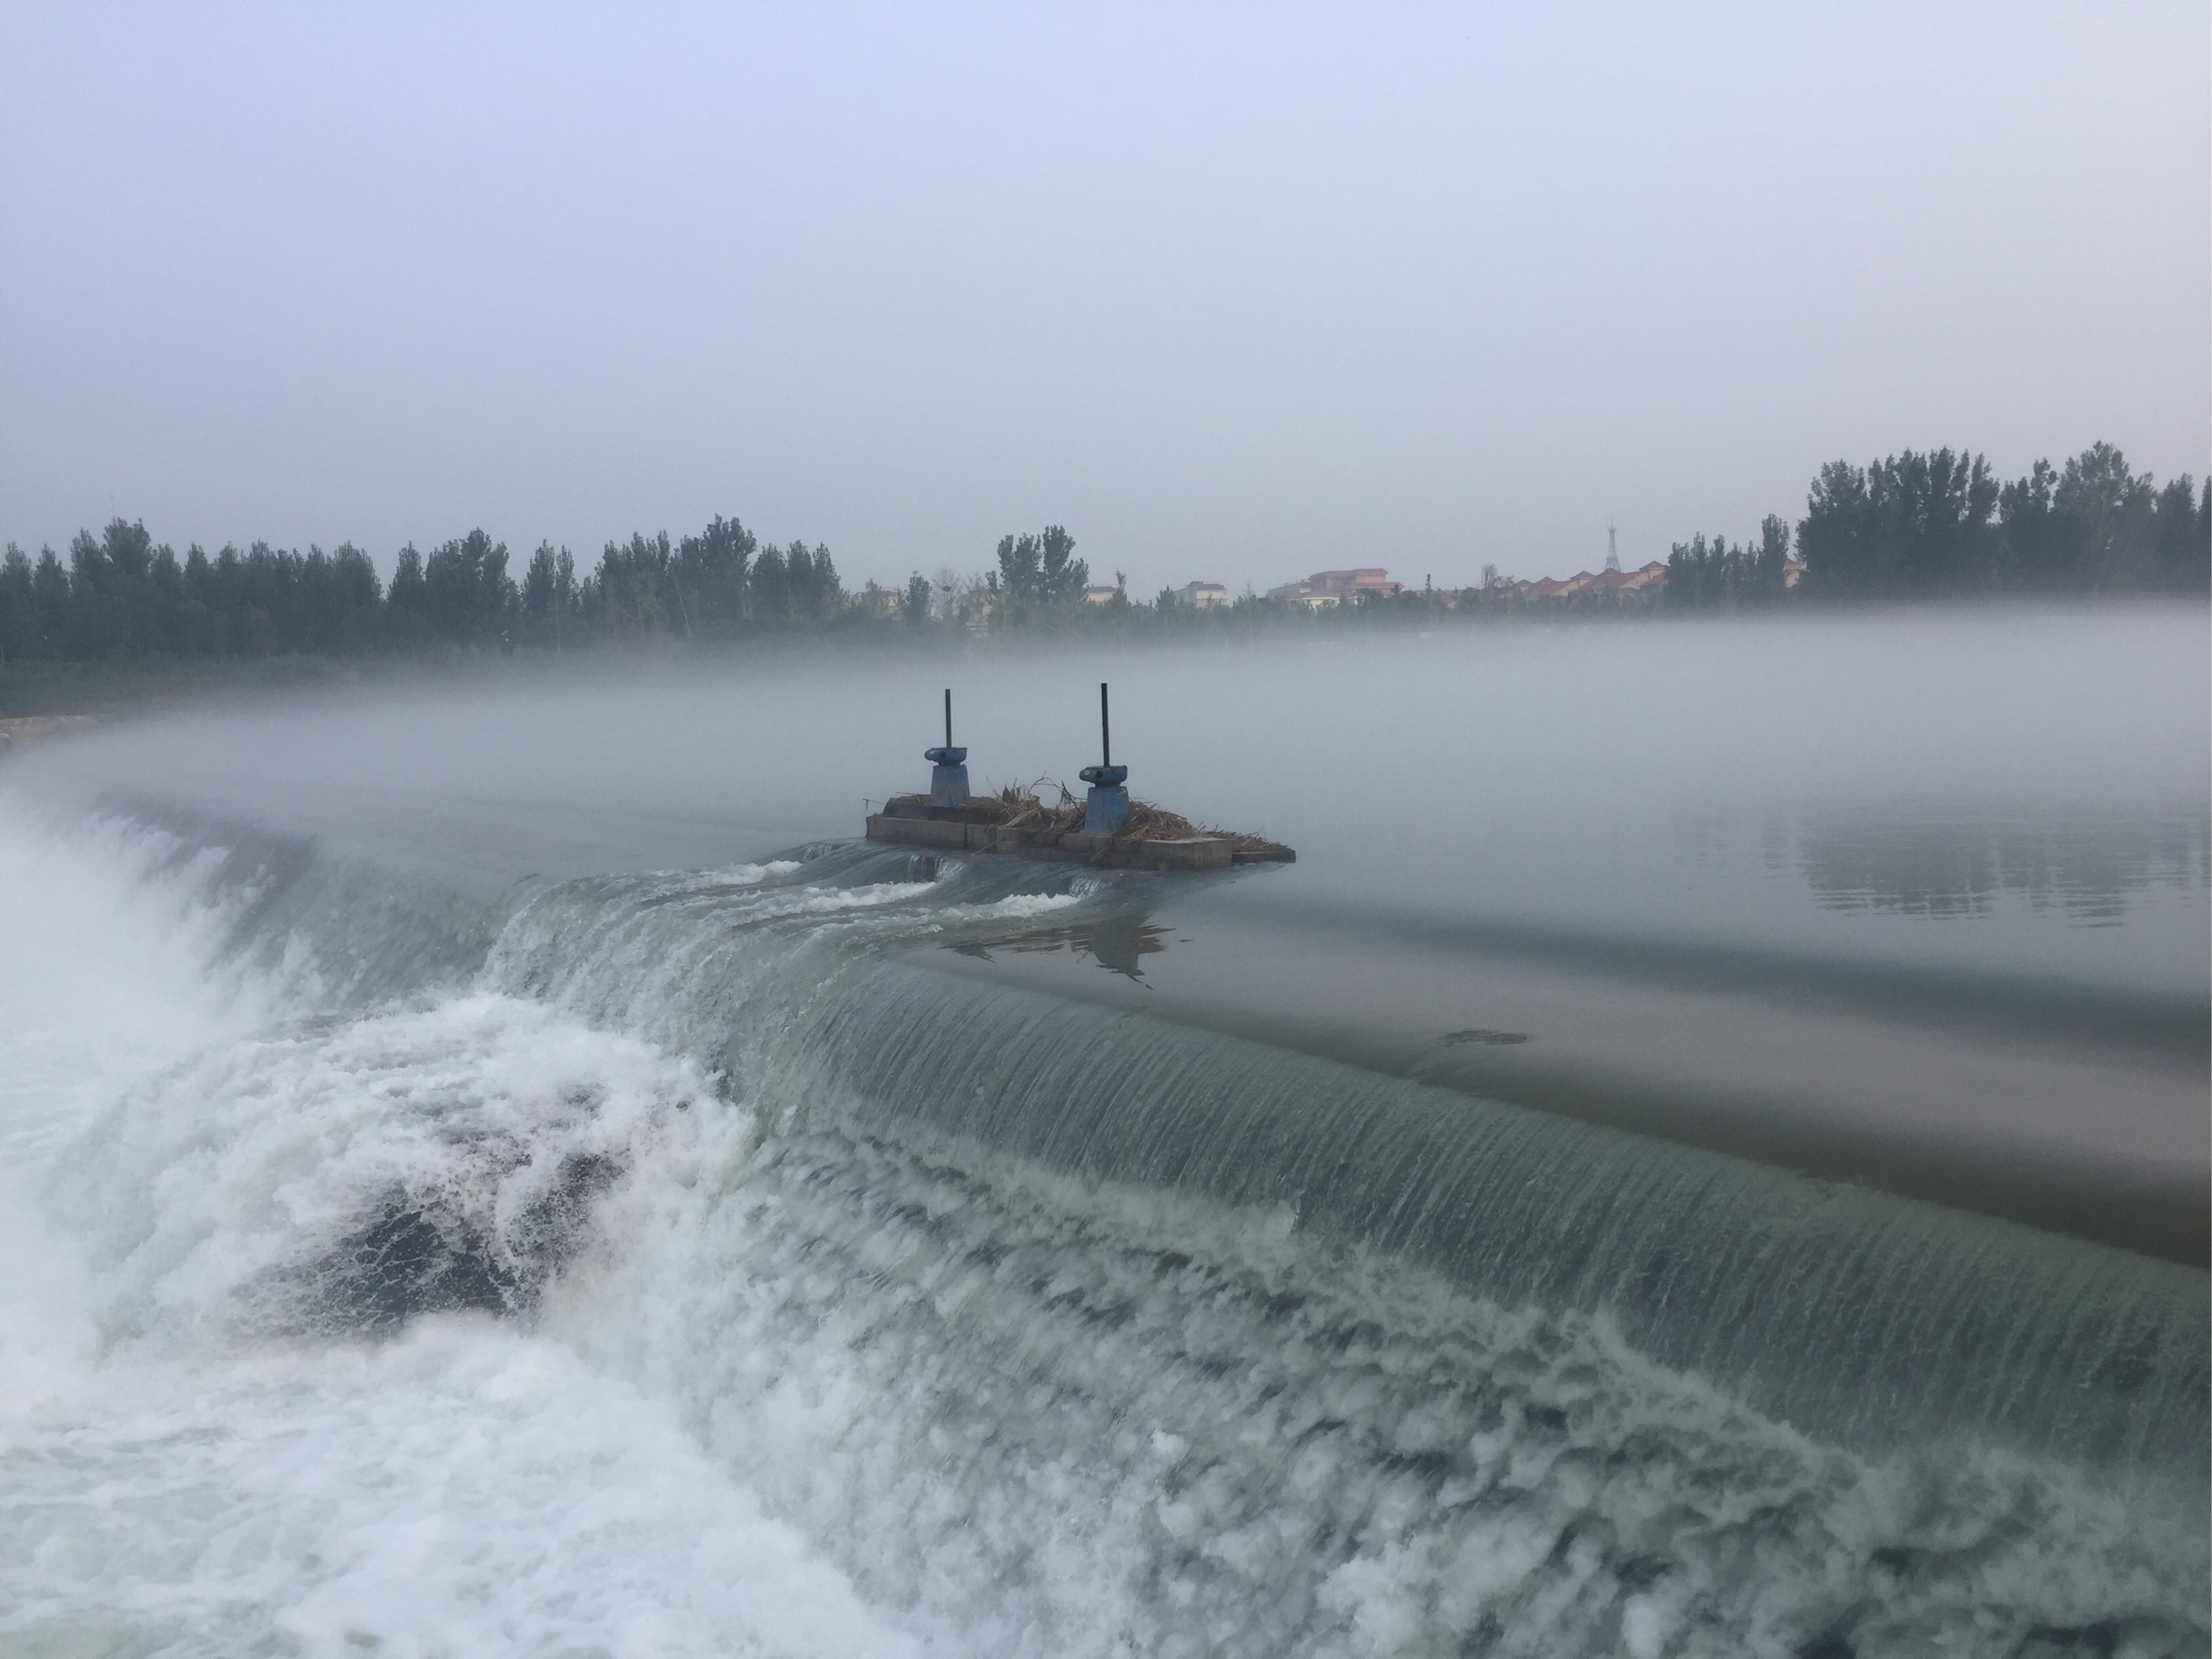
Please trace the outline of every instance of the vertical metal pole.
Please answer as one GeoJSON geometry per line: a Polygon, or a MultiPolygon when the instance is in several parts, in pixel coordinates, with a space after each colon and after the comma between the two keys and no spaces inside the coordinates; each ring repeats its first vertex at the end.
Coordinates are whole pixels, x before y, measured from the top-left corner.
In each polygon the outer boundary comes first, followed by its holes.
{"type": "Polygon", "coordinates": [[[1102,759],[1104,765],[1110,766],[1110,731],[1107,683],[1101,683],[1102,759]]]}
{"type": "Polygon", "coordinates": [[[946,688],[944,692],[945,738],[945,747],[949,750],[952,746],[951,699],[950,688],[946,688]]]}

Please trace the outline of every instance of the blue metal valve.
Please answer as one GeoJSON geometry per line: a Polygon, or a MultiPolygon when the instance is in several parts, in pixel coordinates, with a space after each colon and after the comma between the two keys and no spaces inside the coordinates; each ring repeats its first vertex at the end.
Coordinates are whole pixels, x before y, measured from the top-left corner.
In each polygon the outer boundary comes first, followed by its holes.
{"type": "Polygon", "coordinates": [[[950,688],[945,690],[945,741],[944,745],[925,750],[924,757],[933,763],[929,802],[933,807],[957,807],[969,799],[969,781],[965,763],[968,750],[951,744],[951,707],[950,688]]]}
{"type": "Polygon", "coordinates": [[[1084,830],[1085,833],[1110,835],[1118,833],[1126,824],[1130,813],[1130,800],[1125,787],[1129,769],[1110,763],[1110,730],[1107,683],[1101,684],[1102,763],[1082,769],[1078,776],[1091,786],[1088,792],[1084,830]]]}

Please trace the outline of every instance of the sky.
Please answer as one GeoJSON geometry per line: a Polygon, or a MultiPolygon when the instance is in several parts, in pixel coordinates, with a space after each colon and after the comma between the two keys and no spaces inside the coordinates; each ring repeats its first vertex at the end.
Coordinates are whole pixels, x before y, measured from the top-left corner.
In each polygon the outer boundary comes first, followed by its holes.
{"type": "Polygon", "coordinates": [[[1096,575],[1143,594],[1197,578],[1265,587],[1328,567],[1380,565],[1413,584],[1595,568],[1613,523],[1630,566],[1699,531],[1746,537],[1770,511],[1795,519],[1819,465],[1944,444],[1984,452],[2003,474],[2108,440],[2157,477],[2212,471],[2212,23],[2203,3],[2053,6],[185,6],[0,3],[0,536],[33,550],[121,514],[172,544],[360,544],[380,561],[483,526],[522,556],[545,539],[592,560],[605,540],[735,516],[767,539],[828,544],[848,583],[987,566],[1000,535],[1063,522],[1096,575]]]}

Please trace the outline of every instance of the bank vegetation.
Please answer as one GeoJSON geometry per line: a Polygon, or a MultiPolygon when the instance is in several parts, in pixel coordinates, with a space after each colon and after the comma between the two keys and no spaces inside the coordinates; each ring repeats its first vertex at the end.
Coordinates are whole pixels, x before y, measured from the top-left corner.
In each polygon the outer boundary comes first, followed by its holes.
{"type": "Polygon", "coordinates": [[[1999,480],[1983,456],[1944,448],[1821,467],[1796,524],[1772,514],[1744,542],[1701,534],[1672,546],[1664,579],[1631,593],[1601,589],[1535,599],[1490,565],[1477,586],[1364,595],[1355,604],[1318,611],[1252,594],[1201,611],[1164,590],[1149,602],[1097,583],[1064,526],[1001,538],[993,563],[974,574],[914,573],[902,586],[847,588],[827,545],[763,543],[737,519],[718,517],[693,535],[641,534],[606,544],[588,570],[565,548],[543,544],[517,567],[506,546],[479,529],[428,549],[401,548],[388,584],[361,548],[173,547],[122,518],[33,557],[11,543],[0,560],[0,714],[184,698],[216,688],[325,684],[394,672],[404,664],[590,652],[646,645],[715,650],[785,640],[922,641],[981,632],[1170,634],[1366,625],[1409,618],[1480,620],[1603,614],[1649,615],[2012,598],[2081,599],[2206,594],[2212,587],[2212,489],[2185,475],[2160,486],[2101,442],[2058,466],[2040,460],[2019,479],[1999,480]]]}

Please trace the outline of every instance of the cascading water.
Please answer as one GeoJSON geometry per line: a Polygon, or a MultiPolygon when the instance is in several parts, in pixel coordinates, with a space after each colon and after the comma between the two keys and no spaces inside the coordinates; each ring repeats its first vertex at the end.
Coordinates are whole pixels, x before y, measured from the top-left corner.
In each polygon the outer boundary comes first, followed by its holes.
{"type": "Polygon", "coordinates": [[[1126,911],[1144,890],[1043,866],[960,866],[837,844],[701,872],[470,885],[173,813],[67,818],[0,799],[8,1025],[0,1071],[8,1182],[0,1468],[0,1647],[11,1653],[1927,1654],[2203,1654],[2207,1638],[2207,1307],[2202,1272],[1112,1010],[935,973],[915,954],[1126,911]]]}

